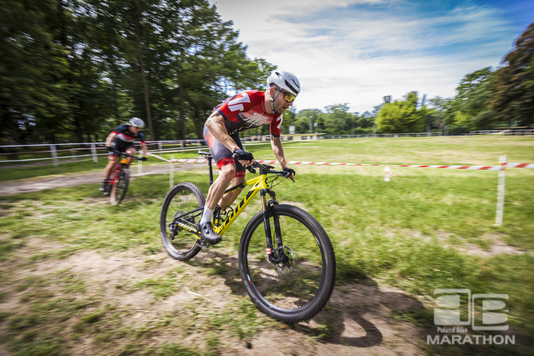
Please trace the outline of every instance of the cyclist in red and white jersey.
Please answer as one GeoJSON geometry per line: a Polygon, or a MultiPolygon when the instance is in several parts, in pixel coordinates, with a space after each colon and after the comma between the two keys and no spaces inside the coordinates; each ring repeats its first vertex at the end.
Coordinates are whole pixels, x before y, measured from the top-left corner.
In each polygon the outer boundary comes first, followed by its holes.
{"type": "Polygon", "coordinates": [[[222,238],[212,230],[212,218],[213,212],[218,203],[223,210],[232,204],[239,194],[241,189],[223,195],[226,188],[232,180],[232,187],[245,181],[245,166],[253,163],[254,159],[252,154],[244,150],[239,137],[239,131],[270,124],[271,144],[274,153],[284,170],[290,173],[290,178],[294,180],[295,171],[289,168],[288,169],[280,137],[281,131],[282,115],[285,110],[292,106],[295,99],[300,92],[300,83],[296,76],[291,73],[278,70],[274,70],[267,79],[268,89],[264,92],[252,90],[244,91],[226,100],[215,108],[213,112],[207,120],[204,127],[204,137],[210,149],[211,154],[219,169],[219,176],[210,187],[207,197],[202,218],[197,227],[201,232],[204,239],[213,244],[218,243],[222,238]]]}

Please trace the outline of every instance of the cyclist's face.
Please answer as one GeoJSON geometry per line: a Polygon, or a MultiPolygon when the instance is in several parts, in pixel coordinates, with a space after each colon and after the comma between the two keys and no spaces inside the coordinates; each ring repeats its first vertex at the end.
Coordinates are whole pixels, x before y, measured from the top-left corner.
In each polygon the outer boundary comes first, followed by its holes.
{"type": "MultiPolygon", "coordinates": [[[[283,90],[282,89],[276,98],[274,103],[275,105],[275,109],[277,113],[282,113],[287,109],[292,106],[294,102],[295,96],[283,90]],[[290,101],[287,100],[292,100],[290,101]]],[[[276,95],[276,92],[273,93],[276,95]]]]}
{"type": "Polygon", "coordinates": [[[131,132],[138,133],[142,130],[141,129],[133,125],[131,125],[130,129],[133,131],[131,132]]]}

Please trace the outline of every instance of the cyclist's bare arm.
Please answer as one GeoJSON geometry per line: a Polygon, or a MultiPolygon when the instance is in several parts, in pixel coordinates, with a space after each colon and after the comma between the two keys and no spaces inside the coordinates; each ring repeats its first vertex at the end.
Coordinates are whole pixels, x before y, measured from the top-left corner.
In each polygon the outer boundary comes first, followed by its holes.
{"type": "MultiPolygon", "coordinates": [[[[225,120],[223,116],[218,112],[214,111],[206,121],[206,125],[212,135],[227,148],[232,152],[240,148],[235,142],[229,135],[225,125],[225,120]]],[[[250,161],[240,161],[243,165],[248,165],[253,164],[254,160],[250,161]]]]}
{"type": "MultiPolygon", "coordinates": [[[[282,169],[288,168],[287,167],[287,163],[282,145],[280,137],[275,137],[271,134],[271,145],[273,152],[275,155],[280,164],[282,169]]],[[[291,174],[290,178],[294,181],[294,176],[295,175],[291,174]]]]}
{"type": "Polygon", "coordinates": [[[110,147],[111,146],[113,141],[117,135],[117,133],[116,132],[112,132],[107,136],[105,144],[106,147],[110,147]]]}

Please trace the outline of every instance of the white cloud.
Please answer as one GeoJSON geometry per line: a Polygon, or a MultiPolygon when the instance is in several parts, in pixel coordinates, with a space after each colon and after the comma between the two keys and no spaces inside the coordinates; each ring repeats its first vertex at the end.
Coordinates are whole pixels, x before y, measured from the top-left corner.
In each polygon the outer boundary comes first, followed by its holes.
{"type": "Polygon", "coordinates": [[[295,0],[289,3],[278,0],[266,1],[227,1],[216,3],[223,20],[233,20],[235,29],[240,31],[239,40],[248,46],[247,55],[252,58],[261,57],[285,70],[291,71],[299,77],[303,90],[295,104],[297,109],[318,108],[338,103],[348,103],[352,111],[372,110],[373,106],[380,104],[384,95],[392,95],[394,99],[398,99],[408,92],[415,90],[429,98],[437,96],[448,97],[455,94],[454,90],[464,75],[487,66],[496,66],[511,46],[511,39],[502,34],[509,33],[505,23],[493,9],[486,7],[469,7],[457,8],[451,11],[427,16],[417,15],[417,11],[402,11],[405,5],[400,1],[317,1],[295,0]]]}

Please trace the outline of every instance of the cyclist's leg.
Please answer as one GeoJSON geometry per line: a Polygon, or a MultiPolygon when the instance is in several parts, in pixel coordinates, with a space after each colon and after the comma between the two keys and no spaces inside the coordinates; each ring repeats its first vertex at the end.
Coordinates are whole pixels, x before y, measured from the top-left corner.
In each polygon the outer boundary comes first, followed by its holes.
{"type": "Polygon", "coordinates": [[[228,185],[235,176],[236,168],[236,164],[232,157],[232,153],[209,132],[208,128],[204,125],[204,137],[207,143],[214,161],[216,162],[219,170],[219,175],[209,189],[206,199],[205,207],[211,210],[214,210],[219,200],[222,196],[228,185]]]}
{"type": "Polygon", "coordinates": [[[102,185],[100,188],[100,191],[105,191],[108,183],[109,177],[111,173],[118,161],[118,156],[112,153],[110,153],[108,157],[108,163],[106,167],[105,167],[103,180],[102,185]]]}
{"type": "Polygon", "coordinates": [[[108,157],[108,163],[106,167],[105,166],[104,177],[104,181],[108,179],[110,175],[112,170],[115,166],[118,161],[118,156],[112,153],[110,153],[108,157]]]}
{"type": "MultiPolygon", "coordinates": [[[[136,152],[136,150],[133,145],[133,142],[130,146],[125,149],[125,152],[130,155],[135,156],[136,152]]],[[[133,159],[132,157],[127,157],[128,166],[129,165],[130,165],[133,159]]]]}
{"type": "Polygon", "coordinates": [[[213,231],[212,220],[213,212],[218,201],[235,174],[235,163],[232,157],[231,159],[232,153],[223,144],[216,140],[205,126],[204,129],[204,137],[209,147],[213,158],[217,163],[219,170],[219,175],[209,189],[202,217],[197,227],[205,240],[213,244],[217,243],[222,240],[220,236],[213,231]]]}
{"type": "MultiPolygon", "coordinates": [[[[227,193],[220,199],[219,204],[222,210],[229,206],[234,202],[241,192],[243,188],[241,188],[228,193],[227,193]]],[[[239,161],[235,161],[236,171],[231,185],[235,186],[245,182],[246,169],[239,161]]],[[[239,135],[232,136],[232,138],[242,150],[243,148],[242,142],[240,140],[239,135]]]]}

